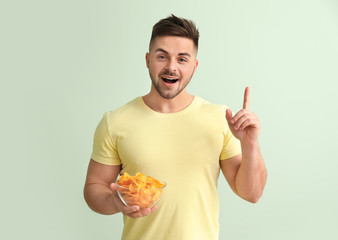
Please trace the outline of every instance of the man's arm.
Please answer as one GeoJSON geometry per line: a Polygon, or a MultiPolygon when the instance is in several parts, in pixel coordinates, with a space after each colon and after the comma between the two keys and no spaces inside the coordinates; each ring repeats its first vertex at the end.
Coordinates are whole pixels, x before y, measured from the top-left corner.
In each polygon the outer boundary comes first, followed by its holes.
{"type": "Polygon", "coordinates": [[[235,193],[243,199],[252,203],[255,203],[259,200],[263,193],[267,178],[267,173],[263,159],[258,148],[250,153],[246,153],[246,152],[242,150],[243,154],[224,160],[220,160],[220,165],[223,173],[229,185],[233,191],[235,193]]]}
{"type": "Polygon", "coordinates": [[[249,110],[250,100],[249,89],[248,86],[245,90],[244,97],[243,108],[233,116],[230,109],[226,109],[226,117],[230,131],[241,143],[242,154],[222,161],[220,163],[222,171],[233,191],[241,197],[246,200],[254,203],[258,201],[262,194],[267,178],[267,173],[263,159],[259,148],[258,139],[260,131],[260,122],[257,116],[249,110]]]}
{"type": "Polygon", "coordinates": [[[84,196],[87,203],[90,208],[94,211],[103,214],[113,214],[119,212],[117,207],[113,198],[112,190],[110,188],[110,184],[116,181],[118,175],[120,171],[120,165],[106,165],[98,163],[91,159],[88,167],[87,176],[84,189],[84,196]]]}
{"type": "Polygon", "coordinates": [[[149,215],[157,209],[157,205],[151,209],[147,208],[142,210],[137,206],[127,206],[122,203],[118,196],[117,191],[117,187],[115,183],[117,177],[120,172],[121,166],[119,165],[107,165],[101,164],[91,159],[88,167],[87,176],[84,188],[84,197],[89,207],[94,211],[102,214],[109,215],[121,212],[125,215],[134,218],[145,216],[149,215]]]}

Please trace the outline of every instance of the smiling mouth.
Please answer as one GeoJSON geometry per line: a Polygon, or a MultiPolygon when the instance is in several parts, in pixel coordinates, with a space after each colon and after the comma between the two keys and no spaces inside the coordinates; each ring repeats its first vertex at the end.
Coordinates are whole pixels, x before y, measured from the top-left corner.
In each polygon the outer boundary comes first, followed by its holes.
{"type": "Polygon", "coordinates": [[[164,82],[169,83],[174,83],[178,81],[178,79],[171,78],[167,78],[163,77],[161,78],[164,82]]]}

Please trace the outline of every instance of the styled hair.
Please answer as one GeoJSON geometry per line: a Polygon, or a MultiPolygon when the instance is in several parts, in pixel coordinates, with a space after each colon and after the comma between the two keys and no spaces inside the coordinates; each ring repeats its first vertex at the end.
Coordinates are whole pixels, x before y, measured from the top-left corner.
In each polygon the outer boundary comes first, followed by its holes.
{"type": "Polygon", "coordinates": [[[198,49],[199,32],[195,25],[193,21],[182,18],[176,17],[176,16],[172,14],[169,17],[162,19],[153,26],[152,33],[149,46],[149,49],[154,39],[159,36],[174,36],[185,37],[189,39],[193,40],[194,46],[198,49]]]}

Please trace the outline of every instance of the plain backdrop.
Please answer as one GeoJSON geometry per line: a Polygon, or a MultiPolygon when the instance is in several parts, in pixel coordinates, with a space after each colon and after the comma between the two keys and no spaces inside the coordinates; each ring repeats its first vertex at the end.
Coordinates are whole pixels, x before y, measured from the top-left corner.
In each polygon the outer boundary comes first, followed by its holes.
{"type": "Polygon", "coordinates": [[[90,211],[83,198],[83,186],[91,153],[94,131],[104,112],[114,109],[138,96],[147,94],[150,89],[150,82],[145,62],[152,26],[159,20],[172,14],[194,20],[200,32],[199,65],[187,91],[215,103],[229,105],[235,113],[242,107],[244,87],[251,86],[251,110],[259,116],[261,121],[260,145],[269,174],[264,195],[257,204],[248,203],[233,194],[221,174],[219,179],[220,215],[220,240],[233,240],[338,239],[338,170],[337,141],[338,33],[338,0],[256,0],[164,1],[156,0],[132,1],[46,0],[16,1],[0,2],[0,37],[1,166],[0,171],[1,193],[0,203],[1,239],[68,240],[120,239],[122,228],[122,215],[104,216],[90,211]]]}

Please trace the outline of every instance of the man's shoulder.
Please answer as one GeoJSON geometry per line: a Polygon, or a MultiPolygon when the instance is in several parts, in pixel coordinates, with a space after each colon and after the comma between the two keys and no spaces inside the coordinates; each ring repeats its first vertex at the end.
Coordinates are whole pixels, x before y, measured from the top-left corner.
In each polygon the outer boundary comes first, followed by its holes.
{"type": "Polygon", "coordinates": [[[207,100],[203,98],[196,96],[196,99],[199,105],[199,107],[203,109],[204,110],[208,111],[225,112],[225,110],[229,107],[223,104],[214,103],[207,100]]]}

